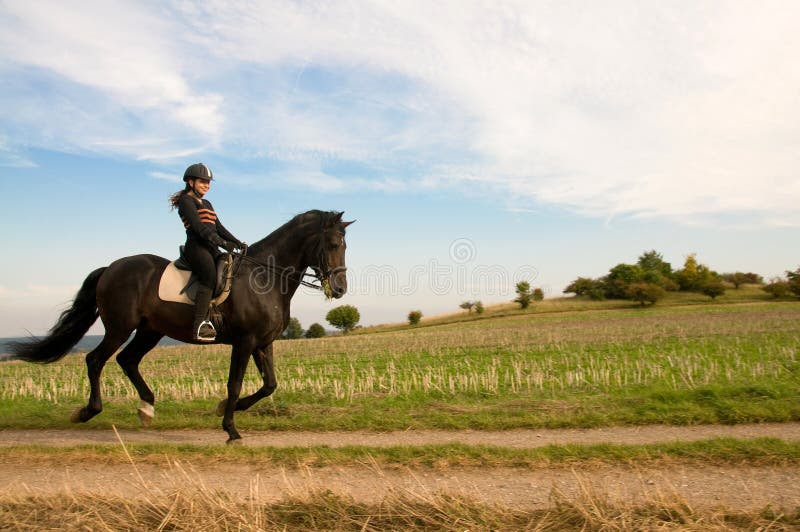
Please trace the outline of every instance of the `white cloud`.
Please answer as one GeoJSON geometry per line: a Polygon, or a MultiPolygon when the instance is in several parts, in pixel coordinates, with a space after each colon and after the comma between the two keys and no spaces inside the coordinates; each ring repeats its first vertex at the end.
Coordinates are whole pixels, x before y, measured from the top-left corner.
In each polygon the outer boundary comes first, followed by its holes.
{"type": "MultiPolygon", "coordinates": [[[[180,60],[179,45],[171,36],[180,34],[179,27],[172,23],[166,13],[134,2],[104,2],[88,1],[78,6],[59,3],[18,2],[4,5],[0,13],[0,53],[6,68],[26,68],[57,76],[49,82],[71,84],[89,89],[90,93],[65,95],[80,112],[90,114],[104,110],[97,100],[109,100],[103,106],[111,105],[116,113],[156,114],[161,125],[172,123],[173,128],[181,127],[207,139],[215,137],[224,122],[219,110],[222,98],[218,93],[193,91],[180,60]]],[[[60,102],[46,102],[49,119],[62,123],[60,102]]],[[[96,131],[79,131],[89,145],[104,137],[96,131]]],[[[7,109],[14,114],[31,110],[7,109]]],[[[42,115],[34,115],[34,119],[43,120],[42,115]]]]}
{"type": "MultiPolygon", "coordinates": [[[[63,123],[71,138],[86,138],[85,147],[127,153],[144,160],[168,161],[215,149],[226,157],[279,161],[288,167],[286,180],[298,186],[321,186],[333,191],[370,183],[382,190],[403,190],[402,182],[434,188],[480,190],[564,207],[592,216],[669,217],[689,223],[739,215],[754,224],[799,225],[800,70],[795,51],[800,49],[800,7],[794,2],[645,4],[621,1],[613,4],[443,1],[300,3],[287,1],[179,3],[164,8],[136,3],[101,3],[71,7],[19,4],[3,7],[0,43],[7,63],[37,67],[96,92],[100,97],[93,110],[111,112],[93,122],[89,110],[77,103],[63,123]],[[360,162],[375,176],[330,177],[323,168],[331,159],[360,162]],[[115,117],[124,124],[122,130],[107,129],[115,117]]],[[[47,114],[36,115],[28,104],[29,125],[47,121],[47,114]]]]}
{"type": "MultiPolygon", "coordinates": [[[[796,207],[799,193],[797,171],[800,69],[791,51],[800,48],[798,7],[791,2],[765,5],[691,3],[643,8],[639,2],[620,2],[612,6],[565,3],[547,5],[525,2],[507,2],[491,5],[462,2],[344,3],[325,5],[276,2],[247,7],[215,4],[205,10],[184,12],[193,25],[207,28],[203,38],[220,57],[264,64],[287,62],[326,66],[330,69],[393,72],[422,85],[414,90],[452,108],[437,117],[464,115],[462,121],[437,126],[447,131],[434,136],[436,145],[452,147],[461,144],[474,164],[445,152],[423,183],[456,186],[466,181],[506,194],[510,192],[591,215],[665,216],[685,220],[715,214],[742,213],[761,223],[800,223],[796,207]],[[467,172],[442,178],[441,166],[461,166],[467,172]]],[[[353,120],[338,120],[332,127],[317,117],[298,126],[294,109],[276,122],[291,125],[289,135],[296,145],[314,145],[315,132],[347,131],[353,120]]],[[[371,153],[402,137],[410,151],[422,150],[431,125],[415,115],[416,122],[391,139],[352,135],[371,153]]],[[[365,157],[356,152],[331,149],[342,156],[365,157]]],[[[347,110],[335,107],[322,115],[327,118],[347,110]]]]}
{"type": "Polygon", "coordinates": [[[156,179],[178,183],[182,181],[182,176],[176,173],[175,174],[166,172],[151,172],[147,174],[156,179]]]}
{"type": "Polygon", "coordinates": [[[0,166],[16,168],[23,168],[36,167],[36,163],[32,161],[17,151],[16,149],[9,145],[8,139],[1,135],[0,136],[0,166]]]}

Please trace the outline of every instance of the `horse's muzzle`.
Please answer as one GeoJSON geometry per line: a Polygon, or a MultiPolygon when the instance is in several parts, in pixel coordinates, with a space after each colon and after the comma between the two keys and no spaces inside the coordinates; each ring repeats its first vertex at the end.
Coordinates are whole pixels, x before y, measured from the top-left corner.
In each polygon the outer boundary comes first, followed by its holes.
{"type": "Polygon", "coordinates": [[[347,286],[346,269],[342,268],[333,271],[330,278],[330,284],[331,294],[333,298],[340,299],[347,291],[347,286]]]}

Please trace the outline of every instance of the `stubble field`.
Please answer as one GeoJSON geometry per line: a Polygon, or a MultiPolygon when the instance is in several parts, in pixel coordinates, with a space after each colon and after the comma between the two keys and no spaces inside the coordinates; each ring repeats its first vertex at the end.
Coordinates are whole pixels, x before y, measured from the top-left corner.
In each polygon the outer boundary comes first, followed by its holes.
{"type": "MultiPolygon", "coordinates": [[[[150,429],[138,428],[136,392],[112,361],[104,373],[104,413],[77,429],[67,421],[72,410],[86,401],[87,385],[82,357],[72,356],[47,367],[12,362],[0,365],[0,455],[6,463],[0,500],[0,524],[23,527],[46,523],[49,516],[68,515],[83,527],[104,520],[111,529],[189,528],[190,515],[204,515],[204,529],[245,528],[368,529],[619,528],[663,526],[726,528],[768,526],[787,529],[800,525],[800,501],[791,486],[800,480],[800,359],[800,304],[740,296],[729,302],[641,308],[551,302],[526,314],[508,309],[424,323],[419,327],[380,327],[347,336],[275,343],[278,386],[275,395],[236,417],[246,445],[228,448],[213,409],[224,394],[228,350],[220,346],[160,348],[146,357],[141,370],[156,394],[156,417],[150,429]],[[626,439],[623,434],[649,432],[652,439],[626,439]],[[690,437],[699,425],[709,429],[700,437],[690,437]]],[[[246,393],[260,386],[260,378],[252,367],[245,383],[246,393]]]]}

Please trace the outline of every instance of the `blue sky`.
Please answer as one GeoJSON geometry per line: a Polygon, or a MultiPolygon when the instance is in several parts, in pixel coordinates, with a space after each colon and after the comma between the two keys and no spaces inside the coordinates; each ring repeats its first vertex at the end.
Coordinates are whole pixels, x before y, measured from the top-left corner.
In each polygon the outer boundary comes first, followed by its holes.
{"type": "Polygon", "coordinates": [[[794,2],[587,3],[583,2],[349,2],[82,2],[80,6],[51,2],[6,2],[0,5],[0,186],[4,201],[5,259],[0,266],[0,337],[47,331],[90,270],[126,255],[149,252],[173,258],[185,235],[175,213],[168,210],[165,197],[180,187],[184,167],[202,160],[218,177],[209,196],[227,227],[243,240],[256,241],[293,216],[310,209],[342,210],[357,223],[348,230],[350,294],[334,304],[309,291],[297,294],[292,311],[307,328],[336,304],[356,304],[365,324],[402,321],[412,308],[429,315],[456,310],[461,301],[480,298],[486,304],[513,299],[513,282],[525,277],[554,297],[576,276],[600,276],[618,262],[633,262],[645,250],[656,249],[677,268],[689,252],[717,271],[745,270],[771,277],[800,264],[795,248],[800,222],[800,34],[800,7],[794,2]]]}

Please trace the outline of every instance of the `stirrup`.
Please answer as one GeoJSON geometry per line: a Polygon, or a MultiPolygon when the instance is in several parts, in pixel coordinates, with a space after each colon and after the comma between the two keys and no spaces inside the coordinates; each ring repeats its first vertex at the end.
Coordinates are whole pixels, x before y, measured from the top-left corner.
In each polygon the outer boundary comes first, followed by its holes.
{"type": "Polygon", "coordinates": [[[207,320],[201,322],[196,331],[194,331],[194,339],[198,341],[207,342],[211,342],[215,341],[216,337],[216,331],[212,323],[207,320]]]}

